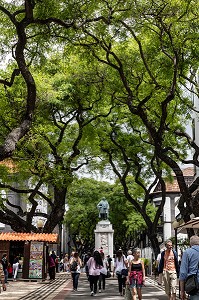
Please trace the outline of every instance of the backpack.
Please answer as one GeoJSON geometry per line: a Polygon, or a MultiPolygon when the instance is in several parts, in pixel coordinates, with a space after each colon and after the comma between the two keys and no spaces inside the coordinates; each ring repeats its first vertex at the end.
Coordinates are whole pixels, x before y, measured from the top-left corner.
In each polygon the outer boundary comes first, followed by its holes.
{"type": "Polygon", "coordinates": [[[78,266],[78,262],[75,260],[71,263],[70,267],[70,271],[76,271],[78,266]]]}

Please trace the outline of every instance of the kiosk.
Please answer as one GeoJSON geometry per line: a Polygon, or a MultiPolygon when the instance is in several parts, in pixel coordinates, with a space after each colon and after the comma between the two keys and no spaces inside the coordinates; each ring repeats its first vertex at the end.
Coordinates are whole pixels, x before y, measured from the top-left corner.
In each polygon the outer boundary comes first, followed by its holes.
{"type": "Polygon", "coordinates": [[[44,280],[47,276],[47,259],[46,259],[48,251],[48,246],[51,242],[51,244],[58,243],[58,233],[24,233],[9,232],[5,233],[0,233],[0,259],[5,252],[6,252],[8,261],[12,264],[15,256],[19,256],[20,268],[18,274],[20,278],[27,279],[39,279],[44,280]]]}

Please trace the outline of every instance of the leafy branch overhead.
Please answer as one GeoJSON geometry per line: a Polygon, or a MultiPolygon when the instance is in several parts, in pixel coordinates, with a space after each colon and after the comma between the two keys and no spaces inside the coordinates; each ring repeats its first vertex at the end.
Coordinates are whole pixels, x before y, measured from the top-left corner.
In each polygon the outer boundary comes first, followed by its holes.
{"type": "Polygon", "coordinates": [[[15,229],[32,230],[34,217],[40,215],[37,202],[38,198],[48,203],[49,209],[44,216],[47,220],[44,230],[50,233],[63,219],[68,191],[74,177],[86,172],[101,173],[109,179],[114,172],[123,188],[124,195],[143,218],[154,248],[157,250],[158,245],[156,228],[164,206],[166,194],[165,181],[174,171],[182,195],[178,205],[183,219],[188,222],[191,212],[198,216],[197,196],[192,196],[192,188],[188,187],[182,173],[181,164],[192,164],[199,167],[198,159],[199,149],[197,143],[186,132],[186,127],[191,118],[192,112],[199,114],[191,98],[198,96],[197,72],[198,68],[198,3],[187,1],[137,1],[37,1],[25,0],[23,1],[0,1],[0,22],[2,48],[1,57],[11,60],[1,69],[0,88],[0,127],[0,161],[11,156],[18,171],[10,176],[1,165],[1,188],[22,194],[23,201],[30,204],[30,212],[19,204],[14,206],[9,199],[1,201],[1,220],[15,226],[12,222],[12,208],[17,212],[17,224],[15,229]],[[162,201],[152,219],[149,215],[150,195],[158,181],[161,185],[162,201]],[[193,157],[188,159],[186,153],[193,150],[193,157]],[[139,195],[135,191],[134,184],[138,185],[139,195]],[[18,187],[13,186],[13,180],[17,180],[18,187]],[[29,177],[33,188],[29,188],[29,177]]]}

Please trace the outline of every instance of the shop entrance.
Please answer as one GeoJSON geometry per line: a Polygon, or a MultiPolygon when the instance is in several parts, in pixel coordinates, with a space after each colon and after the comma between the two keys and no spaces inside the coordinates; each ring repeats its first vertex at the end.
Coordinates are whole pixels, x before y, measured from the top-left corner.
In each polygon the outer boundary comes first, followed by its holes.
{"type": "Polygon", "coordinates": [[[21,278],[22,276],[23,267],[24,255],[24,241],[10,241],[9,258],[8,276],[10,278],[14,277],[13,276],[13,267],[12,269],[13,263],[15,258],[18,257],[19,261],[19,268],[17,272],[17,278],[21,278]]]}
{"type": "Polygon", "coordinates": [[[9,257],[9,261],[11,264],[12,266],[15,257],[18,256],[19,258],[19,260],[23,260],[24,256],[24,241],[10,241],[10,246],[9,257]]]}

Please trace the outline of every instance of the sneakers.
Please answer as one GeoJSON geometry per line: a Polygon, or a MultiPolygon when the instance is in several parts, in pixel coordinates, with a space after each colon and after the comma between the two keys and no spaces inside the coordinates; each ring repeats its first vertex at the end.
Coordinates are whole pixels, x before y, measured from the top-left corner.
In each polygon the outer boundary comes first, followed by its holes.
{"type": "Polygon", "coordinates": [[[91,296],[95,295],[94,294],[93,290],[91,293],[91,296]]]}
{"type": "Polygon", "coordinates": [[[101,293],[101,289],[99,289],[99,293],[101,293]]]}

